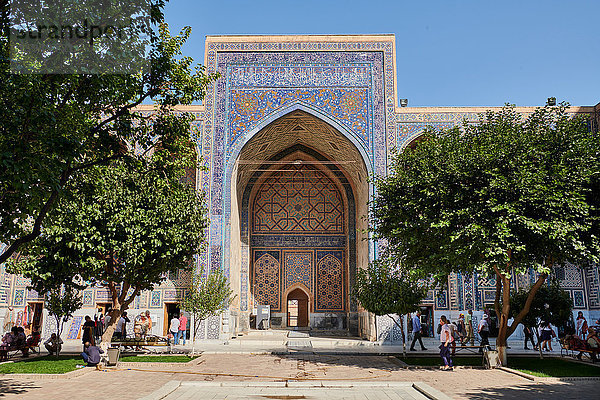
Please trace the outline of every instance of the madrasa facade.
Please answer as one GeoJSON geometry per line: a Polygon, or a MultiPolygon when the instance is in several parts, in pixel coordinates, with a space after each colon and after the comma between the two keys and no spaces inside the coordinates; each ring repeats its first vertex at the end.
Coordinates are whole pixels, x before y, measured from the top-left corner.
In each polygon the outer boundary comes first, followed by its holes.
{"type": "MultiPolygon", "coordinates": [[[[375,191],[370,177],[387,175],[394,154],[410,145],[427,127],[448,128],[466,121],[476,123],[479,114],[500,107],[410,107],[400,101],[397,91],[396,45],[394,35],[324,36],[208,36],[205,47],[205,71],[221,75],[210,87],[202,105],[181,107],[195,116],[197,147],[203,168],[196,173],[197,189],[205,194],[210,220],[207,249],[196,257],[196,268],[225,271],[236,297],[227,311],[202,323],[200,338],[222,340],[258,327],[303,329],[396,342],[401,337],[389,318],[374,318],[351,297],[357,271],[377,257],[378,246],[367,235],[368,204],[375,191]],[[256,318],[267,308],[267,319],[256,318]]],[[[431,290],[421,306],[426,324],[431,328],[442,313],[455,319],[460,312],[473,308],[475,318],[495,300],[495,279],[486,276],[455,273],[448,278],[447,285],[431,290]]],[[[4,317],[3,324],[38,320],[45,334],[55,330],[38,293],[27,288],[28,282],[23,277],[7,274],[2,265],[0,295],[0,318],[4,317]]],[[[166,334],[168,318],[179,309],[177,304],[186,294],[192,272],[179,271],[153,290],[142,293],[132,302],[130,315],[150,309],[154,334],[166,334]]],[[[556,267],[554,273],[574,301],[574,312],[583,311],[589,321],[600,318],[600,284],[598,267],[583,269],[569,264],[556,267]]],[[[84,308],[66,325],[65,339],[77,339],[84,315],[92,315],[111,301],[107,289],[93,288],[83,291],[84,308]]],[[[600,124],[600,104],[593,106],[570,107],[569,113],[590,115],[595,131],[600,124]]],[[[520,274],[510,281],[515,288],[529,286],[536,276],[520,274]]],[[[530,114],[534,107],[517,107],[519,113],[530,114]]]]}

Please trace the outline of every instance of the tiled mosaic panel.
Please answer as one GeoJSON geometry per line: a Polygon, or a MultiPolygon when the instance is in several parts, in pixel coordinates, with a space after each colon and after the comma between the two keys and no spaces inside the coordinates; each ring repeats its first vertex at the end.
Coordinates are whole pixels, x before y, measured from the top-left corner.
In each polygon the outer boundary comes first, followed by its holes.
{"type": "Polygon", "coordinates": [[[344,284],[344,277],[343,268],[344,262],[342,250],[316,250],[316,311],[332,311],[344,309],[344,294],[343,290],[344,284]]]}
{"type": "Polygon", "coordinates": [[[586,308],[585,298],[584,291],[582,290],[572,290],[571,292],[571,296],[573,300],[573,308],[580,309],[582,309],[586,308]]]}
{"type": "Polygon", "coordinates": [[[230,123],[230,135],[228,140],[231,146],[245,132],[251,130],[254,126],[274,109],[280,108],[297,101],[308,103],[323,110],[328,114],[341,121],[366,143],[368,143],[369,129],[368,111],[370,108],[368,90],[361,88],[344,89],[340,88],[320,88],[318,89],[289,89],[285,90],[279,89],[231,90],[229,101],[231,105],[229,117],[230,123]]]}
{"type": "Polygon", "coordinates": [[[280,251],[254,251],[253,276],[254,294],[255,304],[259,304],[270,305],[273,311],[279,311],[281,307],[280,302],[281,285],[280,280],[280,251]]]}
{"type": "Polygon", "coordinates": [[[588,288],[587,287],[589,302],[589,307],[592,309],[596,309],[600,308],[600,270],[598,266],[594,265],[586,270],[586,277],[588,288]]]}
{"type": "Polygon", "coordinates": [[[284,285],[283,289],[284,291],[296,283],[303,283],[308,289],[312,291],[312,277],[313,273],[312,256],[312,251],[284,251],[284,285]]]}
{"type": "Polygon", "coordinates": [[[255,233],[307,232],[315,233],[344,233],[344,206],[341,194],[335,184],[322,172],[310,166],[304,165],[286,165],[284,170],[272,173],[258,189],[253,206],[253,229],[255,233]]]}
{"type": "Polygon", "coordinates": [[[83,299],[82,301],[84,306],[93,306],[93,290],[89,289],[91,290],[84,290],[83,295],[83,299]]]}
{"type": "Polygon", "coordinates": [[[564,265],[553,267],[553,275],[558,279],[561,286],[565,288],[569,288],[584,289],[584,281],[583,279],[584,271],[576,266],[570,263],[564,263],[564,265]]]}
{"type": "Polygon", "coordinates": [[[14,290],[13,299],[13,305],[16,306],[22,306],[24,305],[25,295],[25,289],[16,289],[14,290]]]}

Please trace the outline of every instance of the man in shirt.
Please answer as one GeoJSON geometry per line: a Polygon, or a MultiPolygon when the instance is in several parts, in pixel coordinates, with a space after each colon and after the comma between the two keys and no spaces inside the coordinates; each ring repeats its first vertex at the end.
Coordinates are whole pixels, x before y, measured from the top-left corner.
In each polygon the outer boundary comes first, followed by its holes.
{"type": "Polygon", "coordinates": [[[84,346],[84,352],[81,353],[82,358],[88,367],[95,367],[99,370],[99,365],[101,358],[99,354],[105,352],[96,346],[92,346],[89,342],[86,342],[84,346]]]}
{"type": "Polygon", "coordinates": [[[466,334],[465,343],[471,342],[469,343],[472,347],[474,344],[474,338],[472,320],[472,311],[473,310],[469,309],[467,314],[465,317],[465,322],[466,334]]]}
{"type": "Polygon", "coordinates": [[[122,316],[118,319],[117,325],[115,329],[115,336],[118,338],[125,338],[126,336],[126,323],[130,321],[129,320],[127,316],[127,312],[123,312],[122,316]]]}
{"type": "MultiPolygon", "coordinates": [[[[176,313],[171,320],[170,323],[169,331],[171,336],[176,340],[176,338],[178,334],[180,322],[176,313]]],[[[176,341],[174,341],[174,345],[175,344],[179,343],[176,341]]]]}
{"type": "Polygon", "coordinates": [[[44,343],[45,347],[51,356],[55,353],[58,355],[60,352],[63,342],[61,338],[56,335],[56,333],[52,333],[49,339],[47,339],[44,343]]]}
{"type": "Polygon", "coordinates": [[[418,310],[412,320],[412,326],[413,340],[411,344],[410,351],[417,351],[414,347],[417,340],[419,341],[422,351],[427,350],[424,346],[422,341],[422,337],[421,330],[422,329],[420,319],[421,312],[419,311],[418,310]]]}
{"type": "Polygon", "coordinates": [[[178,334],[175,340],[175,344],[178,344],[181,337],[182,341],[182,344],[185,345],[186,343],[187,318],[184,314],[183,314],[182,313],[179,319],[179,323],[178,334]]]}

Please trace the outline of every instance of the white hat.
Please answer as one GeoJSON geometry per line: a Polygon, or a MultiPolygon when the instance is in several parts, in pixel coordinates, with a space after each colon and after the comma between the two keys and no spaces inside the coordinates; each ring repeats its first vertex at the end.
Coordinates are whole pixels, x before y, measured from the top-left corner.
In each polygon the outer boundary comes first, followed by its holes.
{"type": "Polygon", "coordinates": [[[487,313],[486,315],[485,313],[483,316],[484,319],[487,319],[488,317],[487,313]]]}

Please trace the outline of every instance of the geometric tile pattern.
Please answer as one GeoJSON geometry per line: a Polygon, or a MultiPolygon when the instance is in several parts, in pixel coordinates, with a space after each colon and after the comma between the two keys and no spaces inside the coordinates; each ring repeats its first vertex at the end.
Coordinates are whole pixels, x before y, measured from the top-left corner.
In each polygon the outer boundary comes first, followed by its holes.
{"type": "Polygon", "coordinates": [[[553,275],[559,280],[561,287],[568,288],[584,289],[583,272],[581,269],[574,265],[567,262],[562,265],[554,267],[553,271],[553,275]]]}
{"type": "Polygon", "coordinates": [[[309,232],[314,233],[344,233],[344,208],[341,195],[336,185],[322,172],[310,166],[303,165],[287,165],[284,170],[272,173],[259,188],[254,201],[253,228],[255,233],[309,232]]]}
{"type": "Polygon", "coordinates": [[[255,304],[270,305],[273,311],[280,310],[280,271],[279,252],[271,251],[255,251],[255,260],[253,264],[254,268],[254,288],[255,304]]]}
{"type": "Polygon", "coordinates": [[[586,270],[586,280],[588,285],[587,289],[589,301],[589,307],[592,309],[600,309],[600,270],[598,266],[594,265],[586,270]]]}
{"type": "Polygon", "coordinates": [[[284,277],[285,278],[283,290],[286,290],[293,285],[297,283],[303,283],[308,289],[312,291],[312,251],[296,251],[290,252],[286,251],[284,254],[284,266],[285,270],[284,277]]]}
{"type": "Polygon", "coordinates": [[[249,130],[259,121],[275,108],[280,108],[295,101],[307,102],[318,107],[334,117],[338,118],[367,143],[369,130],[368,121],[368,92],[366,88],[320,88],[318,89],[279,89],[231,90],[229,99],[231,106],[229,114],[230,128],[229,145],[233,144],[244,132],[249,130]]]}
{"type": "Polygon", "coordinates": [[[316,250],[317,257],[316,274],[317,285],[316,292],[316,306],[315,311],[342,311],[344,308],[344,295],[343,291],[344,283],[344,278],[343,267],[344,263],[342,250],[316,250]]]}

